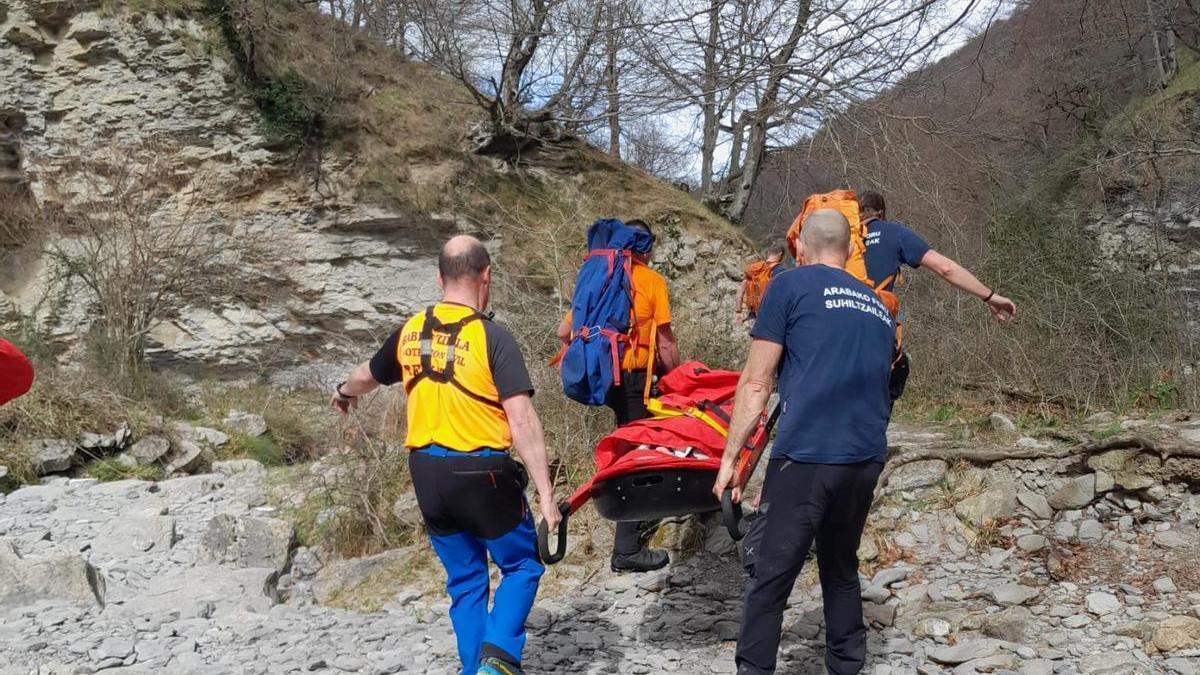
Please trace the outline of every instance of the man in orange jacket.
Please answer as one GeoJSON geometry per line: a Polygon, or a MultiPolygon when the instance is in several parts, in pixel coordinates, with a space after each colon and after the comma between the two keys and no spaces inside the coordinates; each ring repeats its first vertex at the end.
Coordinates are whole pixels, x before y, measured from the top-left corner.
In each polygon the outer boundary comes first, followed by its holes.
{"type": "MultiPolygon", "coordinates": [[[[627,350],[622,358],[620,383],[609,391],[605,405],[613,411],[617,427],[651,416],[644,398],[648,377],[657,372],[666,373],[680,365],[678,342],[673,332],[669,294],[666,279],[650,267],[650,260],[647,256],[635,256],[631,270],[633,317],[632,334],[634,347],[627,350]]],[[[614,572],[647,572],[665,567],[669,562],[669,555],[666,551],[647,548],[642,540],[642,524],[635,522],[617,522],[610,565],[614,572]]],[[[555,331],[557,336],[565,345],[571,340],[571,316],[569,312],[555,331]]],[[[641,220],[628,220],[625,225],[643,230],[653,235],[648,224],[641,220]]]]}
{"type": "Polygon", "coordinates": [[[34,371],[30,362],[12,343],[0,338],[0,406],[26,393],[31,387],[34,380],[34,371]]]}

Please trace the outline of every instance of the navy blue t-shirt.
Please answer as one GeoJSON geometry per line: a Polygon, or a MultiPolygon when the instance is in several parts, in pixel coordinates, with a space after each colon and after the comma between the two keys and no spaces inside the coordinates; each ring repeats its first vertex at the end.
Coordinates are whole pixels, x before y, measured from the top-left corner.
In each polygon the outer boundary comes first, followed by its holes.
{"type": "MultiPolygon", "coordinates": [[[[887,277],[898,273],[902,264],[915,268],[920,267],[920,261],[931,248],[924,239],[906,226],[898,222],[873,219],[867,225],[864,256],[868,277],[876,283],[882,282],[887,277]]],[[[885,286],[884,290],[892,290],[895,283],[894,279],[885,286]]]]}
{"type": "Polygon", "coordinates": [[[893,348],[894,329],[889,313],[871,289],[844,270],[823,265],[804,265],[776,278],[768,287],[751,335],[780,345],[784,348],[778,375],[782,412],[772,456],[808,463],[846,464],[867,461],[884,461],[887,447],[886,432],[891,406],[888,386],[893,348]]]}

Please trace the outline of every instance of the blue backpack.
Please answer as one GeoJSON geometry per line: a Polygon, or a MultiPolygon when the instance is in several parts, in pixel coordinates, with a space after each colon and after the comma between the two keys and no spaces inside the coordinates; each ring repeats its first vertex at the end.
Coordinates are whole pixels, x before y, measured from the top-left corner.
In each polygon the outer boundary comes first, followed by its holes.
{"type": "Polygon", "coordinates": [[[592,406],[603,405],[610,387],[620,383],[620,365],[629,341],[633,299],[631,283],[632,255],[649,253],[654,241],[653,235],[639,228],[630,227],[615,219],[599,219],[588,228],[588,252],[577,276],[572,301],[571,339],[563,352],[560,369],[564,392],[571,399],[592,406]]]}

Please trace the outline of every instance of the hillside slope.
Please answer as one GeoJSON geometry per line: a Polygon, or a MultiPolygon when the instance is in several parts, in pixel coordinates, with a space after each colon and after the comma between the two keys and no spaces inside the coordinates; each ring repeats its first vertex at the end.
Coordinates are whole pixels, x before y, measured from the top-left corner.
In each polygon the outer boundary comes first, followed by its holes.
{"type": "MultiPolygon", "coordinates": [[[[395,52],[344,30],[334,21],[286,0],[261,3],[137,2],[10,0],[0,14],[0,79],[10,84],[0,95],[6,154],[14,158],[4,180],[44,207],[97,208],[96,181],[121,166],[153,203],[155,216],[181,213],[220,232],[231,277],[206,289],[153,331],[150,354],[164,364],[273,372],[302,364],[345,361],[436,295],[433,260],[438,242],[453,231],[477,232],[497,246],[501,288],[517,301],[555,307],[570,284],[586,225],[598,216],[643,217],[660,228],[659,261],[668,272],[682,304],[706,309],[732,292],[737,271],[719,264],[736,248],[735,263],[745,254],[745,239],[682,192],[576,141],[525,155],[516,167],[471,154],[469,137],[480,113],[462,87],[426,66],[402,61],[395,52]],[[237,247],[253,240],[252,254],[237,247]]],[[[68,344],[94,316],[88,307],[61,297],[54,271],[38,245],[65,233],[31,229],[6,242],[6,272],[0,280],[0,314],[36,313],[46,330],[68,344]]],[[[286,377],[295,384],[308,377],[298,370],[286,377]]]]}
{"type": "Polygon", "coordinates": [[[1181,71],[1164,91],[1157,91],[1153,45],[1143,6],[1124,2],[1057,2],[1033,1],[941,61],[914,74],[891,91],[838,115],[806,142],[775,154],[756,198],[750,226],[758,237],[780,234],[806,194],[844,185],[885,192],[891,217],[910,224],[940,250],[979,272],[984,281],[1019,302],[1019,322],[1001,330],[978,307],[927,273],[913,272],[904,293],[910,347],[918,363],[912,383],[917,390],[952,396],[963,384],[1026,402],[1073,407],[1142,405],[1195,390],[1191,369],[1195,334],[1186,332],[1200,306],[1194,283],[1194,250],[1187,231],[1200,217],[1194,189],[1200,184],[1200,141],[1192,54],[1180,46],[1181,71]]]}

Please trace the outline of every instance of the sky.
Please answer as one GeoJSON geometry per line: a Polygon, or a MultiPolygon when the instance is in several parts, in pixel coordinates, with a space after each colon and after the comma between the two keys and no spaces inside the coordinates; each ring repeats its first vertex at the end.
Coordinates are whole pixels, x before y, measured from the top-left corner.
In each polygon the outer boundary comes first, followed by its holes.
{"type": "MultiPolygon", "coordinates": [[[[933,59],[938,60],[954,52],[975,36],[984,31],[991,21],[1009,18],[1018,0],[974,0],[979,6],[975,7],[956,34],[937,46],[933,59]]],[[[701,172],[701,155],[699,150],[701,134],[701,114],[698,108],[690,107],[662,117],[666,126],[675,141],[688,148],[690,160],[687,179],[698,180],[701,172]]],[[[728,134],[723,134],[714,159],[714,167],[724,167],[729,159],[731,140],[728,134]]],[[[947,0],[945,11],[950,14],[962,13],[973,0],[947,0]]],[[[805,134],[801,129],[792,132],[798,139],[805,134]]]]}

